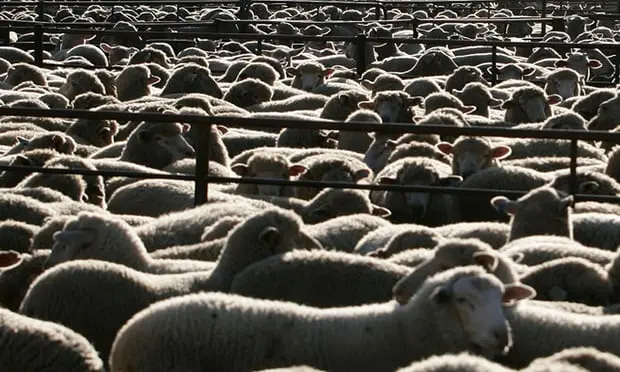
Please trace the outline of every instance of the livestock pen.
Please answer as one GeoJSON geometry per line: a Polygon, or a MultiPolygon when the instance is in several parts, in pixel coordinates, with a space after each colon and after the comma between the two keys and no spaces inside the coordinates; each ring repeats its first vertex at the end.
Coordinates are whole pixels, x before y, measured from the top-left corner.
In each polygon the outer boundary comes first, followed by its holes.
{"type": "Polygon", "coordinates": [[[0,338],[9,340],[0,352],[0,368],[23,371],[52,370],[92,371],[249,370],[422,370],[443,367],[461,371],[612,370],[620,365],[619,331],[620,157],[620,18],[616,2],[444,0],[339,1],[293,0],[237,1],[12,1],[0,3],[0,120],[0,308],[0,338]],[[21,344],[36,345],[42,355],[34,355],[21,344]]]}

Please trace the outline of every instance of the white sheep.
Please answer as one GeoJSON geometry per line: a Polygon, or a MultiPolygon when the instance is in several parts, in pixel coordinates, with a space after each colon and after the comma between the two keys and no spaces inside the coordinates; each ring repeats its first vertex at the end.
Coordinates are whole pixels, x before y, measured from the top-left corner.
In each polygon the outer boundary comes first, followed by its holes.
{"type": "Polygon", "coordinates": [[[139,271],[159,274],[164,273],[178,273],[198,271],[210,271],[213,267],[212,263],[196,261],[178,260],[157,260],[150,257],[142,242],[130,225],[118,218],[101,214],[86,212],[81,212],[75,217],[69,219],[65,224],[62,230],[53,234],[54,243],[51,253],[46,262],[46,267],[51,267],[67,261],[79,259],[96,259],[121,264],[139,271]]]}
{"type": "Polygon", "coordinates": [[[529,290],[520,286],[504,286],[497,279],[477,268],[460,268],[438,275],[427,281],[421,290],[404,307],[390,303],[335,309],[317,309],[283,302],[249,299],[237,295],[221,294],[196,294],[162,301],[135,315],[119,332],[114,344],[110,360],[111,371],[134,370],[165,371],[172,366],[185,370],[212,368],[231,371],[240,371],[300,364],[327,370],[393,370],[419,359],[440,353],[470,351],[491,357],[501,354],[511,347],[510,328],[503,315],[502,304],[517,301],[530,295],[529,290]],[[174,336],[182,334],[192,347],[174,336]],[[343,336],[348,347],[342,348],[343,336]]]}
{"type": "Polygon", "coordinates": [[[322,249],[321,245],[302,231],[300,218],[291,212],[272,208],[251,216],[234,228],[230,233],[215,268],[209,273],[202,272],[178,274],[159,275],[140,272],[119,264],[96,260],[80,260],[63,263],[46,271],[35,280],[28,290],[19,310],[22,314],[40,319],[61,323],[85,336],[97,349],[106,361],[115,335],[120,328],[132,315],[156,301],[175,296],[202,291],[228,291],[234,276],[251,264],[267,257],[294,249],[322,249]]]}

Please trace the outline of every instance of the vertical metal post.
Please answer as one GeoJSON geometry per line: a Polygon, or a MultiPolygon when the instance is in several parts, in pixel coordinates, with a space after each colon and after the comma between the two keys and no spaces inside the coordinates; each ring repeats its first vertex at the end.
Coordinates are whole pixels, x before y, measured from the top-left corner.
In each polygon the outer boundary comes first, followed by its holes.
{"type": "Polygon", "coordinates": [[[616,53],[614,60],[615,69],[614,74],[614,80],[613,80],[615,84],[620,84],[620,57],[619,52],[620,54],[620,48],[616,47],[615,49],[616,53]]]}
{"type": "Polygon", "coordinates": [[[359,77],[366,71],[367,63],[366,59],[367,41],[366,35],[360,32],[356,37],[357,69],[357,73],[359,77]]]}
{"type": "Polygon", "coordinates": [[[262,46],[263,40],[259,38],[257,41],[257,49],[256,47],[257,53],[258,55],[262,55],[262,46]]]}
{"type": "Polygon", "coordinates": [[[37,12],[37,21],[42,22],[44,21],[44,10],[45,0],[40,0],[37,4],[36,8],[37,12]]]}
{"type": "Polygon", "coordinates": [[[578,152],[578,139],[571,139],[570,152],[570,179],[569,184],[570,190],[570,194],[574,196],[577,192],[577,183],[576,172],[578,152]]]}
{"type": "MultiPolygon", "coordinates": [[[[541,18],[546,18],[547,14],[547,0],[541,0],[542,9],[541,10],[541,18]]],[[[546,34],[546,21],[543,20],[541,23],[541,35],[543,38],[546,34]]]]}
{"type": "Polygon", "coordinates": [[[494,86],[497,84],[498,73],[497,64],[497,45],[493,44],[492,47],[491,64],[492,62],[491,71],[491,85],[494,86]]]}
{"type": "Polygon", "coordinates": [[[34,60],[36,66],[42,66],[43,62],[43,26],[39,24],[34,26],[34,60]]]}
{"type": "Polygon", "coordinates": [[[192,124],[196,133],[194,147],[195,145],[196,156],[195,179],[195,184],[194,205],[197,206],[206,203],[208,200],[208,183],[207,179],[209,168],[209,152],[210,146],[211,126],[203,123],[192,124]]]}

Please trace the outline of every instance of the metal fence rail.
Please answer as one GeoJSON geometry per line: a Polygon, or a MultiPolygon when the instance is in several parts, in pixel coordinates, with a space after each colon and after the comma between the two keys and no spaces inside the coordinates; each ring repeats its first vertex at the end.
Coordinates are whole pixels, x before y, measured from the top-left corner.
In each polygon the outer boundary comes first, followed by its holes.
{"type": "Polygon", "coordinates": [[[341,130],[389,133],[443,134],[456,135],[519,138],[543,138],[570,141],[570,192],[578,201],[591,200],[610,202],[620,202],[620,196],[598,196],[577,194],[577,172],[578,140],[620,143],[620,134],[602,131],[546,130],[533,130],[493,127],[450,127],[441,125],[383,124],[376,124],[360,122],[336,122],[324,120],[298,121],[286,120],[245,118],[221,116],[175,115],[156,113],[133,113],[110,111],[64,110],[54,109],[50,110],[0,107],[0,116],[12,116],[91,119],[129,121],[151,121],[187,123],[193,125],[197,134],[195,175],[146,173],[111,171],[98,171],[79,169],[57,169],[34,167],[2,165],[0,169],[5,171],[78,174],[143,178],[152,178],[194,181],[195,190],[194,199],[196,205],[205,203],[208,199],[209,183],[244,183],[304,186],[323,188],[330,187],[373,190],[410,191],[472,195],[476,194],[518,196],[526,193],[509,190],[496,190],[400,185],[382,185],[354,184],[341,182],[295,181],[277,179],[216,177],[208,175],[210,129],[211,125],[227,125],[232,124],[243,127],[317,129],[329,128],[341,130]]]}

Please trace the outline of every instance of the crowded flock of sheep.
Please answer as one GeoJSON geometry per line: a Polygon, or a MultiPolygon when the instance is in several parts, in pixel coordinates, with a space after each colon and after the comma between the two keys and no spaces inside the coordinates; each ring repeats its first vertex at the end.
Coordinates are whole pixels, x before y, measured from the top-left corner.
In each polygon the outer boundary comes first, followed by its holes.
{"type": "MultiPolygon", "coordinates": [[[[548,11],[564,20],[543,34],[543,41],[581,43],[585,48],[520,47],[476,45],[476,40],[529,40],[541,33],[541,23],[520,22],[515,16],[540,16],[535,7],[473,6],[389,9],[383,23],[376,7],[343,9],[333,5],[281,7],[255,2],[243,18],[280,21],[238,26],[236,7],[126,6],[44,6],[40,16],[27,4],[0,9],[2,22],[111,23],[113,30],[136,31],[114,35],[46,34],[44,42],[56,44],[39,65],[32,50],[15,47],[35,40],[31,30],[16,28],[7,35],[11,45],[0,46],[0,105],[11,108],[60,109],[230,117],[230,125],[210,126],[208,172],[210,176],[417,186],[417,191],[320,188],[290,184],[210,183],[207,203],[194,206],[194,181],[49,172],[1,171],[0,185],[0,370],[15,372],[65,371],[168,372],[288,370],[303,371],[620,371],[620,234],[620,206],[603,201],[575,201],[574,195],[620,196],[620,148],[612,141],[578,141],[575,184],[571,185],[569,140],[374,132],[329,129],[329,123],[360,123],[379,128],[385,123],[463,127],[495,127],[536,130],[615,131],[620,121],[620,98],[615,87],[594,87],[589,81],[611,81],[615,74],[613,47],[591,48],[590,43],[614,43],[620,32],[614,20],[594,20],[574,14],[592,11],[584,6],[550,5],[548,11]],[[222,31],[325,36],[411,37],[412,30],[397,21],[420,19],[414,43],[376,42],[366,44],[366,71],[358,71],[358,44],[317,39],[304,43],[205,39],[150,41],[140,35],[143,22],[179,22],[176,31],[201,31],[200,22],[219,21],[222,31]],[[323,121],[327,128],[247,128],[234,123],[245,118],[323,121]],[[425,192],[421,186],[520,191],[524,196],[425,192]],[[423,39],[470,40],[472,46],[425,45],[423,39]],[[470,16],[470,22],[449,21],[470,16]]],[[[0,165],[100,171],[140,172],[163,176],[196,174],[197,126],[181,122],[72,119],[12,115],[0,117],[0,165]]]]}

